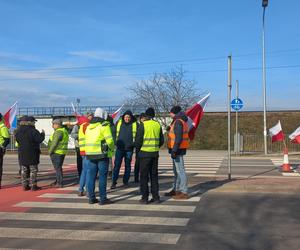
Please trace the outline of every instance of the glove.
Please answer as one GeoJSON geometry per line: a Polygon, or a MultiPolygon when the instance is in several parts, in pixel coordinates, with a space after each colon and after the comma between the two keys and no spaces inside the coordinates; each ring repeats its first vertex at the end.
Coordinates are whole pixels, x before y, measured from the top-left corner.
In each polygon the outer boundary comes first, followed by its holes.
{"type": "Polygon", "coordinates": [[[6,151],[6,148],[4,147],[0,147],[0,151],[1,150],[3,155],[5,155],[6,151]]]}
{"type": "Polygon", "coordinates": [[[171,157],[172,159],[176,159],[177,155],[176,152],[172,151],[171,153],[171,157]]]}

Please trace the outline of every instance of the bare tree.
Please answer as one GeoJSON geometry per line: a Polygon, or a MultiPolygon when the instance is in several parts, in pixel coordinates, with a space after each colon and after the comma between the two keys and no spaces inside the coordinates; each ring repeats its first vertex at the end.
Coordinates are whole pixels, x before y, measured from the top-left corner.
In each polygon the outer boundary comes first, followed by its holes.
{"type": "MultiPolygon", "coordinates": [[[[144,107],[153,107],[157,113],[162,114],[168,114],[172,106],[177,105],[181,106],[184,110],[189,107],[194,103],[199,100],[200,95],[196,87],[196,82],[193,80],[186,79],[186,73],[181,67],[173,69],[169,72],[165,73],[155,73],[147,80],[142,80],[129,87],[131,95],[127,102],[128,105],[144,107]]],[[[165,128],[168,124],[167,117],[166,115],[160,115],[157,118],[165,128]]]]}

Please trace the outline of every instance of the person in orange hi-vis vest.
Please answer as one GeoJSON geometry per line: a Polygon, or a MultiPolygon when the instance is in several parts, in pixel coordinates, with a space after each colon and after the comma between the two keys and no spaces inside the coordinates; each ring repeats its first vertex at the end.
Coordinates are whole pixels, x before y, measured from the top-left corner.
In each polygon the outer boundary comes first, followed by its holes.
{"type": "Polygon", "coordinates": [[[187,123],[188,119],[186,115],[182,110],[180,106],[174,106],[170,111],[170,115],[173,120],[169,128],[168,137],[168,147],[173,163],[174,181],[172,191],[165,193],[165,196],[171,196],[175,199],[188,199],[187,176],[185,170],[183,157],[186,153],[186,151],[189,147],[188,127],[187,123]]]}

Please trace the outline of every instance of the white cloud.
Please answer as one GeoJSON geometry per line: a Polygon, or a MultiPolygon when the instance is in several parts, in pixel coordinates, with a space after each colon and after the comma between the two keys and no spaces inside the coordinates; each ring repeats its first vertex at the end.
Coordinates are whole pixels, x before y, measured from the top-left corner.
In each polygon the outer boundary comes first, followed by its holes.
{"type": "Polygon", "coordinates": [[[74,56],[79,57],[96,60],[111,62],[117,62],[124,61],[124,58],[119,53],[112,51],[73,51],[68,53],[68,54],[74,56]]]}
{"type": "Polygon", "coordinates": [[[41,58],[37,56],[33,55],[25,54],[21,54],[6,52],[0,51],[0,59],[11,60],[16,61],[33,62],[43,62],[41,58]]]}
{"type": "Polygon", "coordinates": [[[0,67],[0,82],[6,81],[7,82],[22,80],[42,81],[53,81],[60,82],[66,84],[84,84],[85,80],[79,77],[66,76],[66,75],[52,73],[54,72],[50,70],[27,71],[19,71],[12,68],[2,67],[0,67]]]}

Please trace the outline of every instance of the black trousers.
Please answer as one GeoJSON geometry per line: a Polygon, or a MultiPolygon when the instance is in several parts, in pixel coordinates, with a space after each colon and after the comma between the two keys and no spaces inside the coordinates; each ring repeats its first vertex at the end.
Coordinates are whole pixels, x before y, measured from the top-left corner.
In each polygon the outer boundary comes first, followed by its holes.
{"type": "Polygon", "coordinates": [[[78,174],[79,178],[80,178],[82,170],[82,156],[80,154],[80,149],[79,147],[75,147],[76,151],[77,165],[78,174]]]}
{"type": "Polygon", "coordinates": [[[151,190],[152,198],[156,200],[157,199],[159,199],[159,194],[158,173],[158,157],[144,157],[146,158],[141,158],[139,159],[140,171],[140,186],[141,190],[142,198],[147,200],[149,196],[149,191],[148,182],[150,176],[151,186],[151,190]]]}
{"type": "Polygon", "coordinates": [[[0,188],[1,186],[2,177],[3,169],[3,160],[4,154],[1,148],[0,149],[0,188]]]}
{"type": "Polygon", "coordinates": [[[52,163],[56,172],[56,182],[58,185],[62,185],[63,183],[63,170],[62,168],[65,156],[65,155],[56,154],[52,154],[50,155],[52,163]]]}
{"type": "Polygon", "coordinates": [[[134,180],[135,182],[139,182],[140,168],[140,159],[137,154],[136,152],[135,164],[134,169],[134,180]]]}

